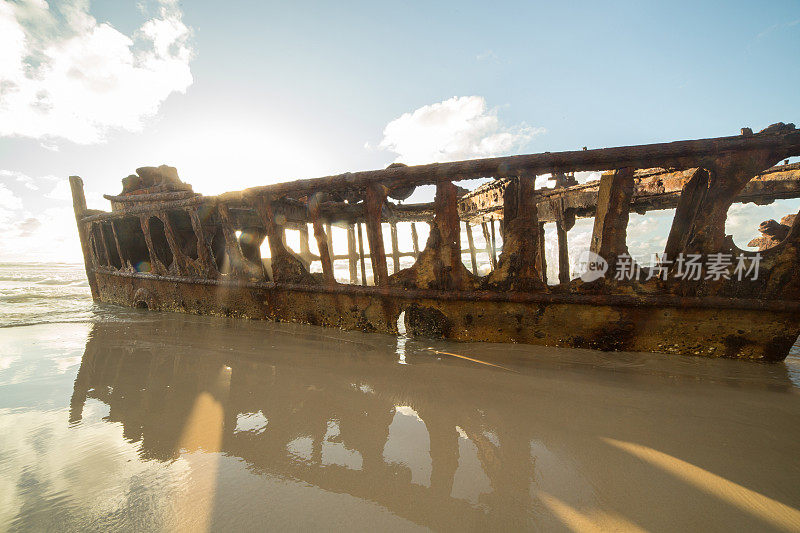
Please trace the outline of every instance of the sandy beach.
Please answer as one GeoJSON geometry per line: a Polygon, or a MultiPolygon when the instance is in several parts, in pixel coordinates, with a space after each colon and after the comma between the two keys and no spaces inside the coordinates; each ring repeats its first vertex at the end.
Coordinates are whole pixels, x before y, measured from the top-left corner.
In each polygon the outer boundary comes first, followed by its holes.
{"type": "Polygon", "coordinates": [[[606,353],[525,346],[426,341],[294,325],[156,313],[107,307],[91,321],[1,328],[0,374],[0,530],[337,530],[520,530],[798,530],[800,526],[800,475],[797,458],[800,427],[800,365],[795,354],[778,365],[629,353],[606,353]]]}

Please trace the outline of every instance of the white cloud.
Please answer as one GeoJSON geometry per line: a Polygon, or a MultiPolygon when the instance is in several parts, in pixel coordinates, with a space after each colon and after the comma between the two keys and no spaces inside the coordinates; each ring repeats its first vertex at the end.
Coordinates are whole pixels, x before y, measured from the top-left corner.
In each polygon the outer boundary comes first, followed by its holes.
{"type": "Polygon", "coordinates": [[[23,208],[21,199],[17,196],[3,184],[0,184],[0,214],[3,210],[10,211],[15,211],[23,208]]]}
{"type": "MultiPolygon", "coordinates": [[[[88,13],[88,0],[65,0],[52,8],[42,0],[23,0],[16,2],[0,0],[0,132],[0,136],[19,136],[47,140],[64,139],[83,144],[102,142],[110,129],[141,131],[144,118],[154,115],[163,101],[173,92],[185,92],[193,81],[189,66],[192,51],[188,43],[190,29],[181,21],[181,12],[173,1],[161,1],[158,16],[147,21],[130,38],[107,23],[100,23],[88,13]]],[[[46,142],[48,148],[53,149],[52,142],[46,142]]]]}
{"type": "Polygon", "coordinates": [[[71,189],[68,181],[63,179],[58,181],[57,181],[51,191],[44,195],[45,198],[61,201],[69,201],[71,204],[71,189]]]}
{"type": "Polygon", "coordinates": [[[0,178],[13,178],[17,182],[21,183],[27,188],[33,191],[38,191],[40,187],[33,178],[21,172],[16,171],[0,170],[0,178]]]}
{"type": "Polygon", "coordinates": [[[545,132],[543,128],[531,127],[523,123],[512,127],[503,125],[497,115],[497,109],[488,109],[485,99],[480,96],[452,97],[439,103],[424,106],[412,112],[407,113],[388,123],[383,132],[383,138],[378,147],[398,154],[396,161],[408,164],[420,164],[504,155],[520,151],[538,134],[545,132]]]}
{"type": "MultiPolygon", "coordinates": [[[[82,258],[68,180],[49,176],[31,177],[18,171],[0,170],[0,178],[9,178],[7,184],[18,182],[27,185],[42,186],[44,190],[51,189],[47,194],[28,192],[21,188],[22,198],[4,183],[0,184],[0,261],[36,261],[79,262],[82,258]]],[[[96,202],[102,197],[98,194],[88,191],[86,199],[96,202]]]]}
{"type": "Polygon", "coordinates": [[[508,62],[503,60],[493,51],[494,50],[489,49],[475,56],[477,61],[489,61],[500,64],[508,62]]]}
{"type": "Polygon", "coordinates": [[[9,213],[3,225],[5,229],[0,236],[0,261],[81,262],[82,257],[73,210],[65,205],[46,209],[33,216],[21,210],[9,213]]]}

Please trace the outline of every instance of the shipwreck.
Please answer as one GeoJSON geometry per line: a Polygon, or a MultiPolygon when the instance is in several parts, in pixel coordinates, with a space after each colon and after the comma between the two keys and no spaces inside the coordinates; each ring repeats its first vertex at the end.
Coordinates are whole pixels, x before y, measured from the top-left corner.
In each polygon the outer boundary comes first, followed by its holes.
{"type": "Polygon", "coordinates": [[[113,208],[108,212],[87,209],[81,177],[70,176],[74,207],[89,284],[94,301],[160,310],[296,322],[346,329],[468,341],[514,342],[554,346],[737,358],[769,362],[784,360],[800,333],[800,221],[794,215],[761,224],[762,236],[749,244],[759,250],[741,250],[724,231],[728,211],[734,203],[768,204],[778,199],[800,198],[800,164],[788,164],[788,158],[800,155],[800,129],[780,122],[756,134],[746,127],[736,136],[614,148],[545,153],[412,166],[394,164],[384,169],[272,184],[214,196],[196,194],[172,166],[145,167],[123,180],[123,193],[106,196],[113,208]],[[627,241],[629,214],[675,209],[665,247],[649,266],[630,256],[627,241]],[[578,218],[594,218],[589,250],[593,275],[581,275],[571,263],[567,236],[578,218]],[[554,224],[557,244],[557,280],[547,277],[545,224],[554,224]],[[429,203],[404,203],[418,186],[435,185],[435,199],[429,203]],[[578,184],[575,172],[600,171],[600,179],[578,184]],[[470,192],[457,186],[456,182],[482,178],[484,183],[470,192]],[[399,230],[410,230],[407,250],[401,250],[399,230]],[[549,176],[550,187],[537,187],[537,177],[549,176]],[[346,253],[335,254],[334,233],[343,250],[346,235],[346,253]],[[421,225],[427,225],[427,240],[420,246],[421,225]],[[286,232],[294,232],[297,242],[291,245],[286,232]]]}

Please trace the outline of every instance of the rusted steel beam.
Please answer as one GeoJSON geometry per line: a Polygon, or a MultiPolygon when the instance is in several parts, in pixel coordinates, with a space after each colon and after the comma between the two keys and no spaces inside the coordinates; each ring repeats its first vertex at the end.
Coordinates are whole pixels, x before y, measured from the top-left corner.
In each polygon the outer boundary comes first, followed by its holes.
{"type": "Polygon", "coordinates": [[[158,257],[155,252],[151,234],[149,221],[151,217],[146,215],[143,215],[139,217],[140,226],[144,235],[145,241],[150,259],[150,263],[152,271],[161,275],[167,275],[167,271],[168,265],[164,265],[158,257]]]}
{"type": "Polygon", "coordinates": [[[418,235],[416,225],[413,221],[411,224],[411,231],[413,251],[414,258],[417,259],[420,253],[418,235]]]}
{"type": "Polygon", "coordinates": [[[399,252],[397,226],[396,222],[390,222],[390,228],[392,251],[393,269],[393,273],[399,272],[400,268],[400,260],[399,252]]]}
{"type": "MultiPolygon", "coordinates": [[[[460,224],[457,211],[457,188],[452,182],[438,182],[435,200],[436,215],[430,233],[438,232],[440,237],[438,245],[441,249],[441,258],[444,268],[440,271],[449,279],[441,279],[439,286],[449,288],[463,288],[465,266],[462,264],[461,253],[460,224]]],[[[432,239],[429,239],[426,249],[431,245],[432,239]]]]}
{"type": "Polygon", "coordinates": [[[545,234],[545,226],[544,222],[539,222],[538,242],[539,248],[539,252],[537,268],[541,275],[541,279],[544,284],[548,283],[547,274],[546,249],[545,245],[546,241],[545,234]]]}
{"type": "Polygon", "coordinates": [[[95,234],[93,231],[88,231],[88,243],[90,254],[92,269],[97,270],[101,266],[99,260],[97,247],[96,243],[95,234]]]}
{"type": "Polygon", "coordinates": [[[104,227],[103,223],[96,223],[95,227],[99,228],[99,234],[104,254],[105,264],[108,266],[112,266],[111,258],[109,249],[107,244],[104,227]]]}
{"type": "MultiPolygon", "coordinates": [[[[671,171],[660,169],[637,170],[636,175],[631,210],[641,214],[651,210],[676,208],[682,188],[698,169],[671,171]]],[[[740,203],[751,202],[759,204],[770,203],[776,199],[800,198],[800,164],[775,166],[762,172],[748,182],[735,201],[740,203]]],[[[539,219],[544,222],[555,222],[555,214],[550,208],[549,200],[559,198],[563,199],[564,209],[579,218],[595,216],[599,181],[563,189],[540,190],[535,193],[540,197],[538,209],[539,219]]],[[[502,219],[503,194],[507,181],[503,180],[488,184],[459,199],[459,215],[462,220],[477,220],[502,219]]],[[[327,223],[352,223],[365,221],[362,206],[324,201],[320,209],[320,218],[327,223]]],[[[396,221],[417,221],[430,220],[433,215],[433,203],[392,205],[392,215],[396,221]]],[[[154,205],[140,205],[125,210],[92,215],[84,218],[87,222],[120,218],[125,216],[151,212],[154,205]]],[[[237,227],[253,226],[259,222],[255,212],[245,207],[230,208],[231,217],[237,227]]],[[[298,225],[307,222],[305,205],[288,205],[284,199],[282,208],[287,218],[287,224],[298,225]]],[[[181,209],[191,205],[205,204],[213,207],[215,197],[194,197],[183,201],[161,204],[157,207],[164,210],[181,209]]]]}
{"type": "Polygon", "coordinates": [[[215,278],[219,276],[219,271],[213,259],[213,254],[209,242],[207,242],[202,223],[199,216],[197,208],[188,208],[187,211],[190,217],[192,227],[196,237],[197,243],[198,258],[200,262],[201,268],[205,276],[215,278]]]}
{"type": "Polygon", "coordinates": [[[123,268],[125,268],[127,263],[129,267],[129,263],[123,255],[114,221],[110,221],[110,225],[112,230],[112,235],[114,239],[115,245],[120,262],[123,268]]]}
{"type": "Polygon", "coordinates": [[[235,199],[247,194],[262,194],[269,193],[279,196],[291,195],[299,196],[321,190],[365,190],[370,184],[389,183],[394,188],[484,177],[495,178],[517,176],[523,173],[536,174],[614,169],[628,167],[641,168],[662,167],[679,169],[697,167],[708,168],[716,158],[732,152],[765,150],[772,154],[773,164],[787,157],[800,155],[800,132],[791,125],[776,124],[757,134],[600,149],[546,153],[391,168],[380,170],[355,172],[304,180],[299,180],[264,186],[223,194],[220,198],[224,200],[235,199]]]}
{"type": "Polygon", "coordinates": [[[559,283],[566,283],[570,281],[570,273],[569,256],[567,231],[565,222],[563,219],[556,222],[557,239],[558,243],[559,277],[559,283]]]}
{"type": "Polygon", "coordinates": [[[685,252],[706,255],[725,251],[725,225],[728,210],[740,193],[755,174],[774,163],[774,153],[766,148],[756,151],[729,154],[725,157],[719,158],[704,167],[710,171],[712,184],[705,193],[692,221],[691,233],[687,241],[685,252]]]}
{"type": "Polygon", "coordinates": [[[334,259],[334,252],[332,234],[331,224],[326,222],[325,227],[326,236],[326,240],[328,247],[328,251],[331,257],[331,261],[335,260],[334,259]]]}
{"type": "MultiPolygon", "coordinates": [[[[652,210],[673,208],[677,206],[681,188],[696,171],[695,167],[686,170],[672,171],[653,169],[637,171],[631,210],[640,214],[652,210]]],[[[752,179],[736,198],[736,202],[769,203],[774,200],[800,197],[800,163],[769,168],[752,179]]],[[[555,222],[555,217],[546,200],[557,197],[563,198],[565,209],[580,218],[594,216],[599,182],[595,181],[565,189],[539,190],[539,220],[545,222],[555,222]]],[[[503,206],[502,199],[506,181],[500,180],[488,184],[459,199],[459,215],[462,220],[476,220],[501,219],[503,206]]],[[[320,211],[320,218],[326,223],[351,222],[364,222],[363,208],[358,205],[328,202],[323,202],[320,211]]],[[[392,205],[392,215],[398,221],[429,221],[433,216],[433,203],[392,205]]],[[[86,222],[119,218],[152,212],[153,204],[135,206],[114,212],[93,214],[82,219],[86,222]]],[[[213,207],[218,198],[197,196],[183,200],[163,203],[157,207],[164,210],[180,209],[201,204],[213,207]]],[[[297,224],[306,221],[306,211],[303,204],[285,205],[287,223],[297,224]]],[[[238,225],[252,224],[257,218],[252,210],[231,209],[231,215],[238,225]]],[[[244,205],[240,202],[231,200],[231,205],[244,205]]]]}
{"type": "Polygon", "coordinates": [[[485,242],[485,251],[489,257],[490,263],[492,269],[496,268],[496,261],[494,251],[491,240],[490,231],[488,226],[486,222],[482,222],[481,224],[483,235],[485,242]]]}
{"type": "Polygon", "coordinates": [[[630,205],[633,192],[633,169],[626,168],[602,175],[600,183],[592,237],[590,243],[590,250],[605,259],[613,270],[617,257],[628,252],[626,241],[630,205]]]}
{"type": "Polygon", "coordinates": [[[386,198],[386,188],[380,185],[369,186],[366,195],[365,202],[367,237],[370,250],[370,254],[374,277],[375,285],[382,286],[388,284],[388,268],[386,261],[384,245],[381,224],[381,211],[386,198]]]}
{"type": "Polygon", "coordinates": [[[238,238],[240,248],[245,258],[250,264],[263,267],[263,262],[260,249],[267,235],[261,228],[247,228],[242,230],[238,238]]]}
{"type": "Polygon", "coordinates": [[[393,216],[397,222],[402,222],[421,221],[428,222],[432,220],[434,215],[434,206],[433,202],[426,202],[428,203],[406,204],[392,204],[392,212],[393,216]]]}
{"type": "Polygon", "coordinates": [[[172,253],[174,262],[177,267],[179,273],[186,275],[191,272],[188,264],[190,260],[185,255],[178,244],[174,229],[166,213],[160,213],[158,218],[161,220],[164,226],[164,230],[168,245],[172,253]]]}
{"type": "Polygon", "coordinates": [[[358,232],[358,243],[360,262],[361,280],[361,284],[366,287],[367,284],[366,270],[365,263],[365,255],[363,237],[362,224],[357,224],[358,232]]]}
{"type": "Polygon", "coordinates": [[[504,292],[477,290],[443,290],[364,286],[344,284],[310,286],[312,285],[287,283],[238,281],[219,279],[191,278],[175,276],[165,276],[107,269],[102,273],[118,277],[152,279],[174,282],[227,287],[248,287],[264,289],[276,289],[316,293],[360,295],[414,300],[425,299],[452,301],[495,301],[515,303],[532,303],[555,304],[566,303],[604,306],[608,305],[634,307],[710,308],[800,312],[800,301],[730,298],[712,296],[702,297],[666,295],[640,295],[543,292],[504,292]]]}
{"type": "MultiPolygon", "coordinates": [[[[153,213],[154,205],[139,205],[127,209],[119,211],[94,213],[83,217],[81,221],[88,222],[92,222],[100,220],[107,220],[128,217],[133,217],[153,213]]],[[[202,204],[212,207],[216,204],[214,198],[195,197],[184,200],[160,203],[157,209],[164,210],[181,209],[186,207],[195,206],[202,204]]]]}
{"type": "Polygon", "coordinates": [[[491,239],[491,247],[493,262],[496,266],[497,260],[497,255],[496,237],[495,220],[491,219],[489,222],[491,239]]]}
{"type": "Polygon", "coordinates": [[[230,264],[230,272],[233,277],[238,279],[263,277],[264,273],[262,265],[255,265],[246,259],[242,250],[238,239],[235,233],[235,228],[232,223],[227,205],[223,203],[219,203],[217,207],[217,212],[220,219],[220,223],[225,241],[225,251],[230,264]]]}
{"type": "Polygon", "coordinates": [[[795,214],[788,214],[781,218],[779,222],[773,219],[763,221],[759,226],[758,230],[762,235],[753,239],[748,243],[747,247],[754,247],[761,251],[769,249],[784,241],[791,233],[791,229],[794,225],[797,215],[795,214]]]}
{"type": "Polygon", "coordinates": [[[270,259],[273,281],[304,282],[312,281],[305,265],[287,249],[285,238],[285,228],[276,223],[272,202],[268,196],[261,196],[253,199],[254,207],[261,219],[270,250],[270,259]]]}
{"type": "Polygon", "coordinates": [[[348,261],[350,282],[352,284],[357,284],[358,280],[358,275],[357,271],[358,265],[358,256],[356,248],[355,235],[355,230],[353,224],[347,224],[348,261]]]}
{"type": "Polygon", "coordinates": [[[200,195],[189,190],[184,191],[180,191],[156,193],[151,193],[124,195],[110,195],[104,194],[103,197],[111,202],[124,203],[152,203],[168,201],[181,200],[194,197],[200,195]]]}
{"type": "MultiPolygon", "coordinates": [[[[672,171],[661,169],[636,170],[631,211],[643,214],[650,211],[675,208],[678,204],[682,189],[699,168],[691,168],[686,170],[672,171]]],[[[756,175],[736,197],[735,202],[744,203],[768,204],[777,199],[800,198],[800,163],[772,167],[756,175]]],[[[539,219],[544,222],[555,222],[555,213],[551,208],[551,200],[562,199],[565,210],[580,218],[595,217],[599,181],[594,181],[581,185],[573,186],[566,189],[545,189],[537,191],[539,219]]],[[[507,179],[482,186],[459,200],[460,217],[465,220],[486,220],[490,218],[500,219],[503,208],[502,195],[497,194],[507,185],[507,179]]]]}
{"type": "Polygon", "coordinates": [[[510,181],[504,192],[506,209],[504,214],[505,228],[503,251],[498,260],[497,267],[484,279],[483,287],[499,291],[537,291],[546,289],[538,269],[540,252],[539,225],[534,190],[535,184],[532,176],[522,176],[510,181]]]}
{"type": "Polygon", "coordinates": [[[322,223],[319,217],[319,206],[321,195],[316,194],[309,198],[308,207],[309,217],[312,221],[313,228],[319,251],[320,259],[323,271],[323,277],[326,283],[331,284],[336,284],[331,256],[328,245],[328,239],[322,223]]]}
{"type": "Polygon", "coordinates": [[[391,284],[408,288],[458,289],[473,288],[478,281],[466,268],[461,259],[460,222],[458,217],[456,201],[458,193],[457,187],[451,182],[437,183],[435,201],[436,212],[425,247],[412,267],[400,271],[392,276],[391,284]]]}
{"type": "Polygon", "coordinates": [[[306,269],[308,269],[312,260],[310,249],[309,234],[307,223],[302,223],[299,228],[300,246],[300,258],[306,269]]]}
{"type": "Polygon", "coordinates": [[[478,275],[478,269],[476,253],[473,234],[472,227],[469,221],[465,221],[466,231],[467,236],[470,255],[471,265],[472,270],[473,274],[478,275]]]}
{"type": "Polygon", "coordinates": [[[666,259],[675,259],[686,247],[695,217],[708,186],[710,177],[707,171],[703,169],[695,169],[695,171],[684,186],[683,191],[677,202],[675,214],[667,240],[665,251],[666,259]]]}

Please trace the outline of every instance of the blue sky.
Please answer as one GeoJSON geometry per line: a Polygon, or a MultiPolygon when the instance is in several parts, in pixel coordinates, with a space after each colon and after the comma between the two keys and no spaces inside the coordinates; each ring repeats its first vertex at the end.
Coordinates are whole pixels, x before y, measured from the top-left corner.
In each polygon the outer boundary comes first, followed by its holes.
{"type": "MultiPolygon", "coordinates": [[[[800,123],[800,2],[691,2],[457,3],[401,2],[385,3],[159,2],[0,0],[0,75],[0,226],[5,226],[0,260],[79,258],[66,217],[71,212],[63,179],[72,174],[83,176],[91,204],[107,209],[98,195],[120,191],[119,180],[141,165],[172,164],[199,192],[212,193],[285,179],[384,166],[397,159],[410,162],[645,143],[736,134],[743,125],[758,130],[778,121],[800,123]],[[64,230],[55,234],[60,246],[24,243],[55,224],[64,230]],[[31,98],[14,100],[7,88],[17,86],[31,98]]],[[[780,202],[755,213],[749,224],[798,209],[780,202]]]]}

